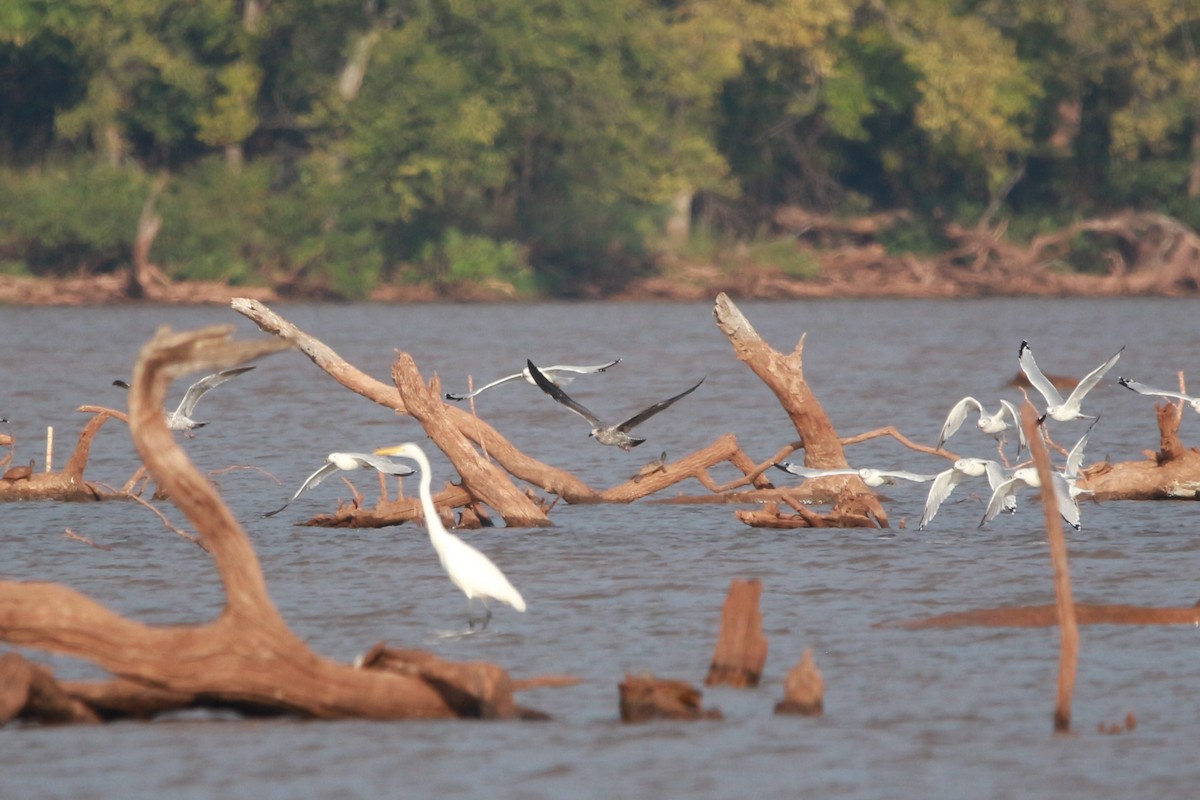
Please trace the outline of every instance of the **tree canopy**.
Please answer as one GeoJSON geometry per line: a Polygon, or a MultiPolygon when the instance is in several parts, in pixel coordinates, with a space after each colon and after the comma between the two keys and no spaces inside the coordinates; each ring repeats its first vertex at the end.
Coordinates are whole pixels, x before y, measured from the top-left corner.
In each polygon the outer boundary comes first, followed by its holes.
{"type": "Polygon", "coordinates": [[[671,214],[691,214],[708,237],[760,237],[781,204],[843,214],[906,208],[919,219],[953,218],[967,224],[1000,211],[1030,229],[1123,208],[1162,211],[1200,225],[1200,0],[1091,0],[1063,5],[1017,0],[419,0],[7,0],[0,16],[0,272],[55,274],[114,270],[130,263],[140,212],[153,192],[162,222],[152,257],[171,276],[281,285],[359,298],[381,282],[426,283],[440,289],[488,281],[562,295],[607,291],[648,270],[671,214]]]}

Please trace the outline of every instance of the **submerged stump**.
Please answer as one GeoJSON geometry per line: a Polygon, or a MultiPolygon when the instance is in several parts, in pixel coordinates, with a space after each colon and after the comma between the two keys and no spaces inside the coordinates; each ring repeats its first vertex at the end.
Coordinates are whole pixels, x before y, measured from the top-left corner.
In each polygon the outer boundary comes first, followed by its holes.
{"type": "Polygon", "coordinates": [[[761,581],[755,579],[747,581],[735,580],[731,582],[723,608],[720,632],[705,684],[710,685],[723,684],[739,688],[754,687],[758,685],[767,654],[768,644],[762,630],[762,620],[759,606],[762,589],[761,581]]]}

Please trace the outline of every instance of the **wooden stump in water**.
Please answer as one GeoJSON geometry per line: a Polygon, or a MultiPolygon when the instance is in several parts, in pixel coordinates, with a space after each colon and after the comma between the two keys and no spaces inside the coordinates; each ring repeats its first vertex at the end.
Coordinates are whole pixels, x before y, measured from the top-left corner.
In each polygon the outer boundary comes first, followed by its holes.
{"type": "Polygon", "coordinates": [[[619,686],[621,720],[627,723],[658,719],[693,720],[704,719],[723,719],[721,712],[715,709],[706,710],[701,707],[701,691],[682,680],[659,679],[652,676],[639,677],[628,675],[619,686]]]}
{"type": "Polygon", "coordinates": [[[806,649],[797,665],[788,674],[785,681],[785,695],[783,700],[776,705],[775,714],[795,714],[807,716],[823,716],[823,701],[824,691],[823,680],[816,666],[810,649],[806,649]]]}
{"type": "Polygon", "coordinates": [[[767,640],[762,631],[762,622],[759,604],[762,589],[761,582],[756,579],[744,581],[734,579],[731,583],[723,608],[721,626],[715,651],[705,683],[707,685],[725,684],[739,688],[758,686],[767,653],[767,640]]]}

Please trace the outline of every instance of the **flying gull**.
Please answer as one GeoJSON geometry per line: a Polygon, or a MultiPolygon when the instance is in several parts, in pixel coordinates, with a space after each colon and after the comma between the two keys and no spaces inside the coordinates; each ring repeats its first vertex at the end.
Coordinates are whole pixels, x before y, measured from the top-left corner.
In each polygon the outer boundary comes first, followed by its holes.
{"type": "MultiPolygon", "coordinates": [[[[963,458],[955,461],[951,468],[938,474],[932,483],[918,528],[924,530],[957,485],[967,478],[986,475],[993,490],[1007,479],[1002,466],[997,461],[977,458],[963,458]]],[[[1005,507],[1015,511],[1015,497],[1005,501],[1005,507]]]]}
{"type": "Polygon", "coordinates": [[[1006,439],[1006,432],[1011,426],[1017,430],[1018,438],[1017,456],[1027,444],[1021,426],[1018,412],[1010,401],[1001,398],[999,410],[992,414],[988,413],[980,402],[973,397],[967,396],[962,399],[951,409],[941,430],[936,448],[940,450],[948,439],[959,430],[967,415],[972,409],[978,413],[977,427],[983,432],[992,435],[996,440],[1001,453],[1006,439]]]}
{"type": "Polygon", "coordinates": [[[1133,380],[1119,377],[1117,382],[1122,386],[1144,395],[1160,396],[1182,400],[1188,403],[1196,412],[1200,414],[1200,398],[1192,396],[1182,392],[1157,389],[1133,380]]]}
{"type": "Polygon", "coordinates": [[[686,390],[674,396],[651,405],[633,416],[615,425],[606,425],[588,409],[572,399],[558,386],[545,377],[542,373],[531,361],[527,360],[527,369],[538,386],[555,400],[583,418],[593,427],[590,434],[599,444],[616,446],[626,451],[644,442],[644,438],[631,436],[628,431],[669,407],[680,399],[694,391],[704,382],[703,378],[686,390]]]}
{"type": "MultiPolygon", "coordinates": [[[[577,375],[601,373],[621,362],[620,358],[604,364],[588,366],[564,365],[556,365],[540,369],[542,374],[555,385],[564,386],[572,382],[577,375]]],[[[521,379],[525,380],[531,384],[536,385],[528,367],[520,372],[506,376],[489,383],[468,393],[448,393],[444,395],[447,400],[462,401],[476,396],[486,390],[505,383],[521,379]]]]}
{"type": "MultiPolygon", "coordinates": [[[[1041,488],[1041,482],[1036,467],[1025,467],[1015,470],[1009,478],[994,488],[992,496],[979,526],[982,527],[999,513],[1005,506],[1017,485],[1023,483],[1032,488],[1041,488]]],[[[1073,497],[1068,479],[1061,472],[1051,471],[1052,486],[1060,515],[1077,531],[1080,527],[1080,511],[1073,497]]]]}
{"type": "MultiPolygon", "coordinates": [[[[1052,485],[1060,515],[1075,529],[1081,529],[1080,512],[1076,498],[1091,491],[1079,488],[1076,483],[1080,476],[1084,453],[1088,439],[1099,418],[1097,417],[1069,452],[1062,472],[1052,471],[1051,475],[1052,485]]],[[[1040,488],[1041,482],[1035,467],[1024,467],[1014,471],[1008,480],[996,486],[980,524],[980,528],[997,515],[1007,502],[1017,484],[1022,483],[1034,488],[1040,488]]]]}
{"type": "Polygon", "coordinates": [[[362,469],[370,469],[387,474],[401,476],[413,474],[414,470],[410,467],[376,455],[350,452],[336,452],[328,454],[324,465],[309,476],[291,498],[282,506],[272,511],[262,514],[263,518],[273,516],[281,512],[302,493],[317,486],[327,477],[340,470],[351,471],[362,469]]]}
{"type": "Polygon", "coordinates": [[[1111,358],[1084,377],[1065,400],[1037,366],[1028,342],[1023,340],[1019,349],[1019,365],[1033,387],[1042,395],[1046,402],[1046,412],[1042,416],[1040,422],[1049,417],[1059,422],[1091,417],[1081,413],[1081,404],[1084,397],[1116,362],[1124,348],[1117,351],[1111,358]]]}
{"type": "Polygon", "coordinates": [[[904,480],[916,482],[924,482],[933,480],[938,476],[921,474],[898,470],[881,470],[870,468],[844,468],[822,469],[810,468],[787,461],[783,461],[775,464],[777,468],[794,475],[801,476],[807,479],[813,478],[842,475],[856,475],[867,485],[873,488],[887,484],[892,485],[897,480],[904,480]]]}
{"type": "MultiPolygon", "coordinates": [[[[170,430],[183,431],[189,435],[191,430],[210,424],[194,420],[191,416],[200,399],[210,390],[237,376],[254,369],[254,366],[229,369],[209,375],[192,384],[175,410],[167,415],[167,423],[170,430]]],[[[119,379],[112,382],[114,386],[129,389],[129,383],[119,379]]]]}

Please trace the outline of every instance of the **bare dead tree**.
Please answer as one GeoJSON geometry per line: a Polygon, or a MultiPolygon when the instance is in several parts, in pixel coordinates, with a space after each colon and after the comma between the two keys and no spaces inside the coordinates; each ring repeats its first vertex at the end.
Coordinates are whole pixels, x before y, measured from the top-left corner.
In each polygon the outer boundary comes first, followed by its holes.
{"type": "Polygon", "coordinates": [[[193,371],[220,369],[291,347],[290,341],[271,339],[247,342],[231,340],[232,325],[179,334],[163,329],[144,347],[135,366],[129,399],[131,435],[146,468],[198,533],[213,558],[225,591],[225,608],[213,622],[189,626],[149,626],[121,616],[66,586],[50,583],[0,581],[0,640],[19,646],[66,654],[93,662],[114,675],[113,681],[60,684],[66,696],[100,718],[145,715],[180,707],[230,708],[259,713],[286,713],[319,718],[360,717],[382,719],[455,716],[466,712],[508,717],[518,714],[506,672],[493,664],[439,665],[429,673],[417,662],[404,671],[359,669],[318,656],[290,630],[271,600],[257,555],[243,529],[211,484],[190,462],[169,431],[161,410],[170,380],[193,371]]]}

